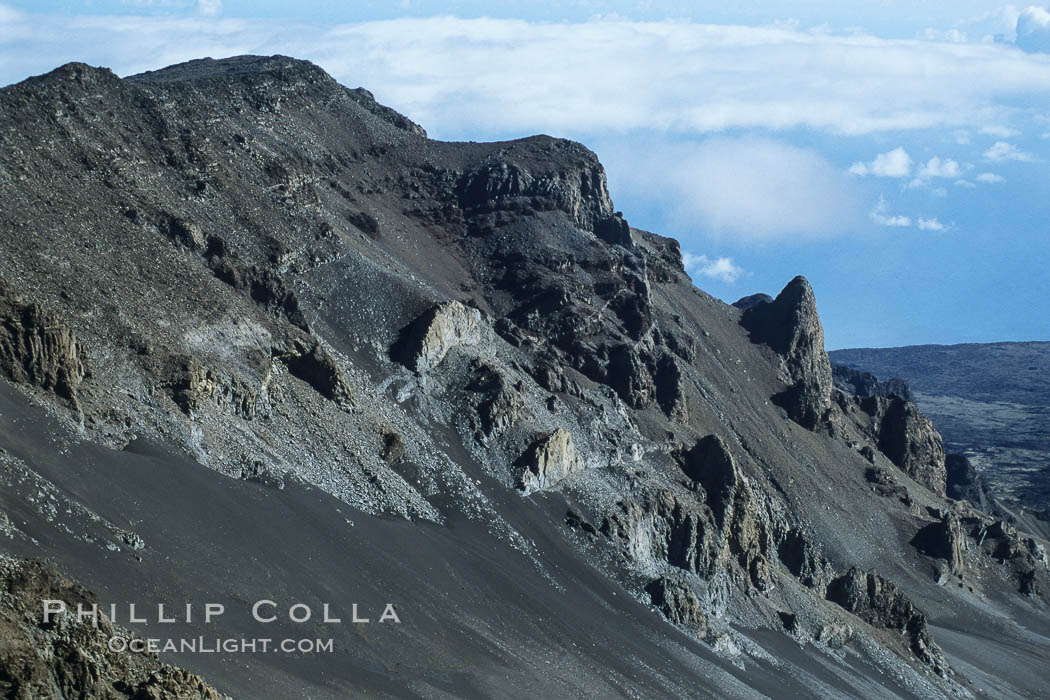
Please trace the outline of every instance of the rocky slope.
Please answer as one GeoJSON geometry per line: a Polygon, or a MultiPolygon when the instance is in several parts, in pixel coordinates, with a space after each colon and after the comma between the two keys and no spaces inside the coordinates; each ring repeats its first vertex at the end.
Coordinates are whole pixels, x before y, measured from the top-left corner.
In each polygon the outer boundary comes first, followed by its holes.
{"type": "Polygon", "coordinates": [[[0,394],[7,551],[46,556],[104,597],[161,600],[198,594],[232,602],[268,598],[267,585],[294,597],[397,596],[406,618],[397,628],[339,628],[336,657],[166,655],[226,692],[248,696],[437,695],[883,695],[943,697],[1034,693],[1050,628],[1046,543],[946,495],[947,465],[941,438],[909,397],[836,386],[811,285],[799,276],[776,295],[729,307],[691,285],[676,241],[633,228],[612,205],[598,158],[580,144],[543,136],[502,143],[442,143],[362,90],[345,89],[312,64],[281,57],[197,61],[121,80],[107,70],[72,64],[0,91],[0,351],[0,370],[17,389],[0,394]]]}
{"type": "Polygon", "coordinates": [[[916,400],[943,433],[948,448],[971,461],[996,494],[1010,509],[1019,512],[1025,510],[1042,515],[1043,528],[1050,528],[1050,413],[1048,374],[1050,370],[1050,342],[967,344],[947,346],[930,345],[895,348],[841,350],[832,353],[835,362],[879,375],[904,377],[915,388],[916,400]]]}
{"type": "Polygon", "coordinates": [[[97,623],[79,619],[73,612],[80,606],[98,605],[98,599],[40,562],[0,557],[0,592],[3,614],[0,619],[0,690],[6,698],[200,698],[219,700],[221,696],[199,678],[182,670],[161,664],[154,654],[122,654],[112,651],[106,644],[114,634],[130,635],[129,631],[116,628],[104,617],[97,623]],[[63,602],[69,611],[42,618],[43,600],[63,602]]]}

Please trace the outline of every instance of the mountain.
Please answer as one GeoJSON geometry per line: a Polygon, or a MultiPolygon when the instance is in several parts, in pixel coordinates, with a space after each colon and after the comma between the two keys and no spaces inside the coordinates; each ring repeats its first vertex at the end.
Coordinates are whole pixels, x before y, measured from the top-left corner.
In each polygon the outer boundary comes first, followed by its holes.
{"type": "Polygon", "coordinates": [[[1045,541],[947,494],[948,466],[940,434],[907,396],[837,388],[811,284],[797,276],[776,295],[731,307],[692,286],[676,241],[632,227],[611,201],[601,163],[581,144],[544,136],[497,143],[447,143],[428,139],[424,129],[303,60],[249,57],[196,61],[122,79],[107,70],[73,63],[0,91],[0,459],[4,570],[49,571],[46,576],[9,575],[0,607],[15,623],[0,651],[0,688],[15,696],[134,697],[145,672],[98,645],[97,628],[67,612],[47,621],[27,613],[38,602],[100,600],[112,623],[163,648],[151,671],[175,696],[302,697],[1033,696],[1044,690],[1050,594],[1045,541]],[[278,654],[238,645],[263,638],[297,643],[278,654]],[[233,641],[213,654],[180,644],[197,639],[233,641]]]}
{"type": "Polygon", "coordinates": [[[999,497],[1016,508],[1022,508],[1042,515],[1044,522],[1050,522],[1050,342],[1008,343],[912,346],[896,348],[838,350],[830,353],[833,362],[886,377],[903,377],[914,388],[916,401],[941,432],[949,449],[964,455],[972,462],[999,497]]]}

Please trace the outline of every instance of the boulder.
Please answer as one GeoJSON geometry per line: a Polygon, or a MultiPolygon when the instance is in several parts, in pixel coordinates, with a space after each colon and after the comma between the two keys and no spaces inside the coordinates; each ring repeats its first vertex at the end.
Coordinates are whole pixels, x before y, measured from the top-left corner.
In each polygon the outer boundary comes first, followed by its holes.
{"type": "Polygon", "coordinates": [[[481,312],[454,300],[433,307],[404,329],[394,352],[406,366],[420,374],[424,374],[440,364],[450,350],[455,347],[476,345],[480,340],[481,312]]]}
{"type": "Polygon", "coordinates": [[[351,393],[342,369],[325,347],[314,337],[304,333],[294,332],[286,344],[281,349],[275,349],[275,353],[279,359],[283,361],[293,375],[308,384],[324,397],[344,407],[351,403],[351,393]]]}
{"type": "Polygon", "coordinates": [[[524,469],[518,486],[526,495],[549,488],[570,475],[583,470],[585,465],[581,456],[574,446],[572,435],[566,429],[558,428],[549,435],[535,442],[522,457],[519,462],[524,469]]]}

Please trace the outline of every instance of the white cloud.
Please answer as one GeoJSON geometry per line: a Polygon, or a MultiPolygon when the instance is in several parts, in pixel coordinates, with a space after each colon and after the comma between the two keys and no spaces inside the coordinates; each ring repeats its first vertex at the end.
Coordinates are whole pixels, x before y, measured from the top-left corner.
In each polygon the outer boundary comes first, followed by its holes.
{"type": "Polygon", "coordinates": [[[22,19],[22,15],[17,9],[1,4],[0,5],[0,22],[5,24],[23,20],[22,19]]]}
{"type": "Polygon", "coordinates": [[[683,252],[683,263],[687,272],[699,275],[729,284],[735,283],[745,272],[742,268],[734,264],[732,258],[728,257],[709,258],[705,255],[695,255],[688,252],[683,252]]]}
{"type": "Polygon", "coordinates": [[[876,223],[883,226],[894,227],[910,227],[912,222],[910,217],[901,215],[886,215],[887,203],[881,195],[875,207],[869,213],[870,218],[876,223]]]}
{"type": "Polygon", "coordinates": [[[698,143],[667,144],[638,142],[628,139],[615,139],[608,148],[596,148],[608,170],[612,190],[628,192],[658,205],[678,229],[757,240],[827,237],[847,231],[862,218],[856,183],[814,151],[763,138],[714,138],[698,143]]]}
{"type": "Polygon", "coordinates": [[[1011,128],[1003,126],[985,126],[980,129],[980,133],[986,135],[1001,139],[1014,137],[1020,135],[1020,132],[1011,128]]]}
{"type": "Polygon", "coordinates": [[[1019,47],[1028,52],[1050,52],[1050,12],[1040,7],[1031,6],[1020,12],[1016,25],[1017,37],[1016,42],[1019,47]]]}
{"type": "Polygon", "coordinates": [[[995,173],[986,172],[978,174],[975,178],[979,182],[991,184],[1001,184],[1006,182],[1005,178],[995,173]]]}
{"type": "Polygon", "coordinates": [[[918,230],[937,231],[945,231],[949,228],[943,224],[936,218],[925,218],[919,217],[917,224],[918,230]]]}
{"type": "Polygon", "coordinates": [[[968,189],[972,189],[976,187],[975,183],[962,179],[955,181],[954,185],[968,189]]]}
{"type": "Polygon", "coordinates": [[[1034,155],[1020,150],[1015,146],[1009,143],[1001,141],[997,141],[994,145],[984,152],[984,158],[990,161],[997,162],[1007,160],[1030,162],[1034,160],[1034,155]]]}
{"type": "Polygon", "coordinates": [[[967,40],[967,33],[955,28],[944,30],[933,28],[926,28],[922,33],[922,38],[932,41],[942,41],[954,43],[965,43],[967,40]]]}
{"type": "Polygon", "coordinates": [[[572,23],[550,23],[503,19],[436,17],[331,25],[200,16],[64,16],[26,13],[21,20],[0,25],[0,83],[13,81],[73,59],[108,66],[123,75],[207,55],[219,57],[249,52],[286,54],[311,59],[342,81],[371,88],[380,100],[404,112],[438,136],[489,138],[541,131],[563,135],[648,129],[683,134],[709,133],[731,129],[810,129],[850,134],[933,128],[958,129],[1008,122],[1019,104],[1050,100],[1050,75],[1044,59],[1003,45],[882,39],[862,34],[807,31],[789,26],[759,27],[699,24],[687,21],[642,22],[608,18],[572,23]]]}
{"type": "Polygon", "coordinates": [[[223,0],[198,0],[198,10],[201,15],[208,17],[212,17],[221,14],[223,6],[223,0]]]}
{"type": "Polygon", "coordinates": [[[849,173],[857,175],[872,175],[884,177],[907,177],[911,171],[912,159],[902,146],[891,151],[877,155],[870,163],[856,162],[849,169],[849,173]]]}
{"type": "Polygon", "coordinates": [[[932,178],[936,177],[945,178],[958,178],[962,172],[958,162],[952,159],[942,159],[936,156],[928,160],[926,164],[920,167],[917,174],[921,178],[932,178]]]}

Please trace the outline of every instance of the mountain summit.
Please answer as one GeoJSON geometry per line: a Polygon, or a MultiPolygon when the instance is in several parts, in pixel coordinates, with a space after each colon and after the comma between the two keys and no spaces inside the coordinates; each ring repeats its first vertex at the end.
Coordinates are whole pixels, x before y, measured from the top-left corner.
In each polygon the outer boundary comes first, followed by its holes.
{"type": "MultiPolygon", "coordinates": [[[[336,644],[332,655],[162,654],[222,691],[250,697],[437,696],[914,696],[1034,695],[1042,688],[1050,620],[1046,544],[964,501],[946,499],[943,441],[913,402],[896,394],[858,396],[834,382],[812,287],[798,276],[774,298],[756,296],[737,309],[698,290],[685,273],[678,242],[634,227],[614,208],[598,157],[579,143],[543,136],[496,143],[441,143],[365,91],[345,88],[312,63],[276,56],[199,60],[123,79],[104,69],[73,63],[0,92],[0,442],[5,488],[0,495],[7,569],[30,566],[18,558],[45,557],[62,572],[111,602],[223,601],[231,611],[252,600],[298,601],[317,610],[334,598],[379,611],[392,601],[401,623],[320,627],[336,644]]],[[[69,652],[86,671],[69,677],[73,657],[52,653],[30,674],[12,653],[0,653],[1,687],[23,693],[82,693],[89,675],[114,695],[132,695],[142,669],[120,676],[118,659],[76,646],[69,652]]],[[[57,642],[22,616],[11,637],[26,649],[57,642]]],[[[185,622],[190,632],[243,636],[247,622],[229,615],[209,628],[185,622]]],[[[58,574],[10,575],[8,589],[34,595],[58,574]]],[[[188,698],[210,691],[195,675],[164,671],[188,698]]],[[[304,634],[285,619],[266,634],[304,634]]]]}

